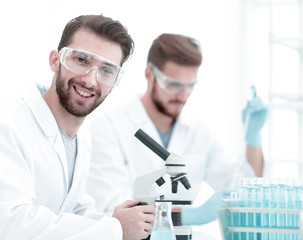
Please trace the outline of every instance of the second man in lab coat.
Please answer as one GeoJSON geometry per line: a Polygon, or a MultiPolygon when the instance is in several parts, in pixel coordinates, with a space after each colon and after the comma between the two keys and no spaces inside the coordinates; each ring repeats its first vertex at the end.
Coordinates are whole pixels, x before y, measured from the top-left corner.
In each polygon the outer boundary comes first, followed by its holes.
{"type": "MultiPolygon", "coordinates": [[[[151,194],[158,197],[164,195],[166,199],[196,200],[201,184],[205,180],[216,192],[237,187],[235,181],[240,175],[249,176],[262,176],[263,158],[259,139],[261,130],[266,117],[266,112],[255,112],[255,119],[251,118],[250,126],[254,129],[247,143],[247,156],[242,167],[232,164],[234,157],[229,155],[205,124],[185,116],[182,111],[196,84],[198,75],[198,71],[202,62],[202,56],[199,44],[196,40],[189,37],[176,34],[163,34],[155,39],[149,51],[145,73],[145,77],[147,81],[147,88],[145,94],[135,96],[127,103],[121,107],[96,117],[90,126],[93,146],[92,157],[92,163],[87,188],[89,193],[96,199],[98,208],[105,211],[112,210],[117,203],[124,199],[134,197],[134,184],[137,177],[164,167],[165,162],[133,136],[140,127],[155,140],[171,152],[175,153],[185,159],[187,170],[187,177],[192,187],[187,191],[180,183],[177,194],[172,194],[169,176],[165,176],[166,180],[165,184],[160,187],[155,184],[151,190],[151,194]],[[259,128],[253,128],[257,121],[261,124],[259,128]]],[[[215,212],[215,208],[208,210],[215,212]]]]}

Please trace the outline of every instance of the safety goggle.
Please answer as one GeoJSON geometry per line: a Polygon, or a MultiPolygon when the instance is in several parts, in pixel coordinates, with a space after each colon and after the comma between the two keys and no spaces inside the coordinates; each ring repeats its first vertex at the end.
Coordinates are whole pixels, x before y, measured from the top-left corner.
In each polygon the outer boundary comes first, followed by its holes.
{"type": "Polygon", "coordinates": [[[175,94],[180,92],[184,90],[185,89],[190,93],[192,92],[197,82],[197,81],[195,78],[191,83],[187,84],[181,83],[180,81],[171,79],[171,78],[162,73],[156,66],[151,63],[148,63],[148,66],[152,68],[153,71],[157,82],[160,87],[161,88],[169,93],[171,93],[175,94]]]}
{"type": "Polygon", "coordinates": [[[82,50],[67,47],[63,47],[59,52],[60,58],[60,63],[73,73],[81,75],[85,75],[89,73],[93,69],[95,68],[98,81],[103,84],[107,86],[117,86],[121,79],[123,74],[123,71],[121,67],[109,60],[101,56],[82,50]]]}

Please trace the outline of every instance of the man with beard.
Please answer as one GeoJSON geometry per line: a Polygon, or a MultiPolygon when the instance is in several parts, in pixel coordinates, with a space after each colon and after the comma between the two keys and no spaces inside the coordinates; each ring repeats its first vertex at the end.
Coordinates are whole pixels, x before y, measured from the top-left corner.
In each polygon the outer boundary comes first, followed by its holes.
{"type": "Polygon", "coordinates": [[[164,195],[166,199],[196,200],[201,184],[205,180],[216,192],[198,211],[184,210],[183,214],[184,224],[199,224],[208,222],[216,218],[216,208],[220,202],[223,191],[227,189],[233,189],[237,187],[237,180],[240,175],[249,176],[262,176],[263,160],[260,142],[260,131],[265,121],[267,110],[263,103],[257,97],[249,103],[245,113],[249,113],[248,131],[246,136],[247,146],[247,159],[241,167],[235,166],[233,158],[229,156],[206,126],[199,122],[188,118],[182,114],[182,110],[194,88],[197,81],[198,70],[202,62],[202,56],[198,42],[190,37],[174,34],[163,34],[155,39],[149,51],[145,73],[147,84],[147,89],[144,95],[135,96],[129,103],[122,107],[96,117],[91,123],[91,132],[93,145],[91,169],[87,186],[88,192],[97,200],[97,207],[101,210],[111,210],[120,200],[134,197],[134,187],[136,178],[164,167],[165,162],[133,136],[140,128],[151,136],[154,140],[172,152],[182,157],[186,163],[187,177],[192,187],[189,191],[180,184],[177,194],[173,194],[171,190],[171,181],[169,176],[165,176],[165,184],[160,187],[154,184],[151,190],[151,196],[158,196],[164,195]],[[192,217],[196,213],[197,218],[192,217]]]}
{"type": "Polygon", "coordinates": [[[49,59],[50,68],[54,73],[51,86],[46,92],[34,86],[25,95],[12,109],[8,115],[0,124],[0,239],[18,240],[23,239],[41,239],[45,240],[66,239],[103,239],[130,240],[146,238],[151,230],[154,217],[154,206],[137,206],[140,201],[129,200],[116,207],[111,217],[97,211],[93,200],[85,191],[85,184],[89,169],[91,148],[89,139],[80,128],[86,116],[94,110],[120,81],[123,63],[128,59],[133,50],[133,41],[122,24],[101,15],[84,15],[73,19],[67,24],[64,30],[57,50],[51,51],[49,59]]]}

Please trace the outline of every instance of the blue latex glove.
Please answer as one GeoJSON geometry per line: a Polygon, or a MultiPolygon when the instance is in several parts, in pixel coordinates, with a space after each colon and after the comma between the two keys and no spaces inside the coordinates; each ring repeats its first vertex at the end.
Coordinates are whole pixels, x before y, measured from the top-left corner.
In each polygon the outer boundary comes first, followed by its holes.
{"type": "Polygon", "coordinates": [[[245,140],[248,145],[256,147],[261,145],[261,130],[265,123],[268,113],[268,108],[256,94],[256,91],[254,86],[252,86],[253,96],[252,100],[248,101],[246,106],[244,110],[242,112],[242,121],[245,127],[245,140]]]}
{"type": "Polygon", "coordinates": [[[216,219],[217,219],[217,209],[222,205],[223,201],[223,199],[229,198],[230,194],[231,191],[218,191],[220,192],[215,192],[206,202],[199,207],[196,208],[192,207],[183,207],[182,210],[182,219],[183,225],[199,225],[208,223],[216,219]]]}

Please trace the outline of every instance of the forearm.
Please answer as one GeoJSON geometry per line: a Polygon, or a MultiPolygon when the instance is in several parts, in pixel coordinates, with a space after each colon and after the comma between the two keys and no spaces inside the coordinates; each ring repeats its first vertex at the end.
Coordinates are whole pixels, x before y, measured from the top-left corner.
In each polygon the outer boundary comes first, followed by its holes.
{"type": "Polygon", "coordinates": [[[249,163],[252,167],[257,177],[262,177],[263,173],[263,167],[264,163],[262,150],[261,146],[254,147],[254,146],[247,145],[246,152],[247,159],[249,163]]]}

